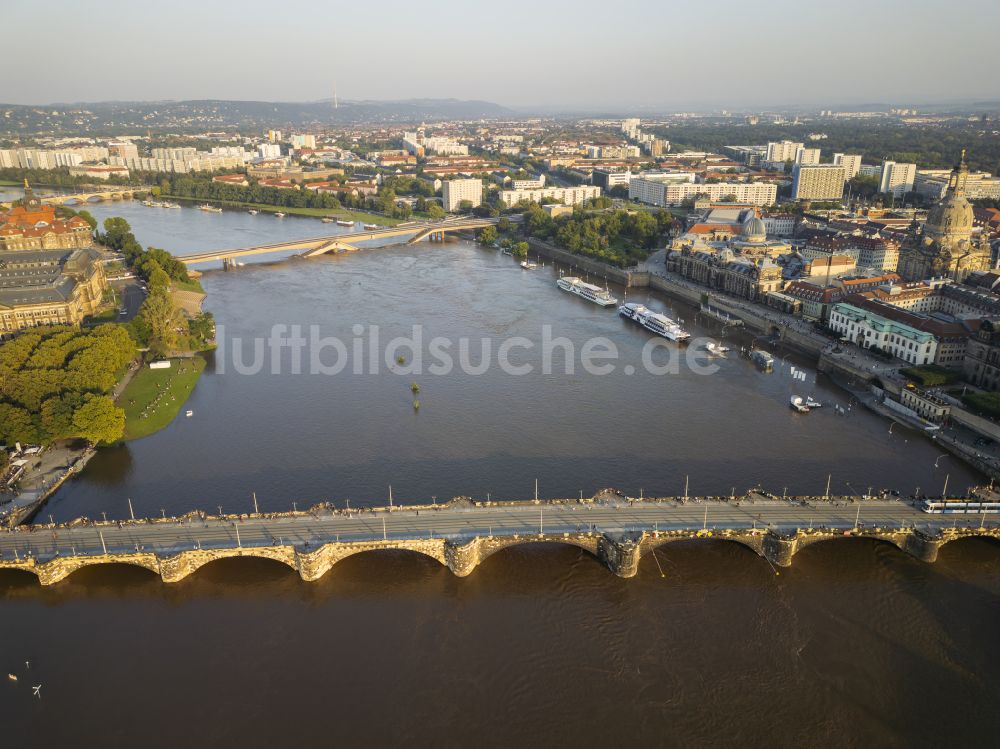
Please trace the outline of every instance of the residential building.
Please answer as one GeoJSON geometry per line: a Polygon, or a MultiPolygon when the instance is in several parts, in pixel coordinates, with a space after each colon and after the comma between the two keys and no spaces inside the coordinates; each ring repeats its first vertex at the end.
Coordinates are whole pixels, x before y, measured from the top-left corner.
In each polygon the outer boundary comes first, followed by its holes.
{"type": "Polygon", "coordinates": [[[859,154],[853,154],[835,153],[833,159],[833,164],[844,167],[846,180],[852,179],[859,174],[862,166],[862,156],[859,154]]]}
{"type": "Polygon", "coordinates": [[[281,148],[279,144],[275,143],[264,143],[258,145],[256,151],[259,158],[266,159],[276,159],[281,157],[281,148]]]}
{"type": "Polygon", "coordinates": [[[796,162],[798,158],[800,151],[804,148],[804,144],[800,142],[794,142],[785,140],[780,142],[768,142],[766,152],[763,160],[763,164],[766,168],[775,169],[782,169],[787,161],[796,162]]]}
{"type": "Polygon", "coordinates": [[[794,166],[793,177],[792,197],[796,200],[840,200],[843,195],[845,179],[845,170],[843,166],[835,165],[799,165],[794,166]]]}
{"type": "Polygon", "coordinates": [[[801,165],[819,165],[821,158],[821,149],[817,148],[802,148],[798,153],[795,163],[801,165]]]}
{"type": "Polygon", "coordinates": [[[576,187],[561,188],[557,187],[550,187],[538,189],[520,190],[502,190],[500,194],[505,205],[511,207],[523,201],[539,203],[546,199],[562,203],[566,205],[577,205],[601,195],[601,188],[594,186],[581,185],[576,187]]]}
{"type": "Polygon", "coordinates": [[[669,183],[647,178],[634,178],[629,184],[629,198],[648,204],[660,206],[679,205],[684,202],[702,196],[712,201],[727,199],[740,203],[746,203],[758,206],[772,205],[776,202],[777,188],[776,184],[758,182],[746,183],[669,183]]]}
{"type": "Polygon", "coordinates": [[[469,201],[473,208],[482,204],[483,184],[481,179],[454,179],[442,181],[442,200],[445,211],[450,212],[456,212],[463,201],[469,201]]]}
{"type": "Polygon", "coordinates": [[[912,163],[899,163],[891,161],[883,161],[880,173],[880,183],[879,192],[884,193],[890,193],[897,198],[901,198],[908,192],[913,191],[916,174],[916,165],[912,163]]]}

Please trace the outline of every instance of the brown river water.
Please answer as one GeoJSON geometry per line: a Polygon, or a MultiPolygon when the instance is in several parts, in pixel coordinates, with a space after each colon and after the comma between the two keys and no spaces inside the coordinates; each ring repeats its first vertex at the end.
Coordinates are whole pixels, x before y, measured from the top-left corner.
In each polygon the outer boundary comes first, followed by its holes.
{"type": "MultiPolygon", "coordinates": [[[[987,744],[998,728],[1000,553],[991,541],[948,544],[929,566],[886,544],[845,540],[806,548],[780,575],[747,548],[721,541],[672,544],[643,559],[638,577],[621,581],[583,551],[549,546],[515,547],[494,556],[463,580],[428,559],[405,553],[367,553],[343,561],[318,583],[305,583],[281,565],[249,559],[213,563],[171,587],[141,569],[88,568],[47,589],[26,574],[0,573],[0,670],[19,675],[1,686],[0,717],[12,745],[283,746],[294,744],[596,746],[638,741],[650,746],[883,746],[987,744]]],[[[405,374],[383,365],[378,373],[292,374],[286,357],[279,372],[238,373],[229,347],[216,354],[187,407],[195,412],[148,439],[104,451],[42,511],[56,518],[126,516],[129,497],[140,514],[179,513],[198,508],[248,512],[253,491],[265,511],[320,501],[381,504],[391,483],[397,501],[422,502],[459,495],[526,498],[538,477],[541,497],[574,496],[608,486],[654,494],[702,493],[738,493],[758,484],[776,492],[820,492],[863,493],[869,486],[938,492],[947,474],[955,492],[982,479],[940,452],[932,442],[864,411],[793,355],[764,375],[736,353],[750,338],[722,331],[677,302],[639,292],[628,297],[681,318],[693,335],[724,339],[734,350],[710,376],[687,370],[659,377],[639,366],[649,334],[613,313],[556,290],[557,267],[523,272],[511,259],[460,241],[207,274],[208,304],[230,341],[268,335],[273,324],[300,325],[352,343],[354,325],[378,325],[383,343],[421,324],[427,337],[539,340],[544,323],[576,345],[604,336],[620,349],[615,373],[510,375],[493,366],[482,374],[405,374]],[[814,394],[826,407],[803,417],[787,408],[789,394],[814,394]],[[412,409],[411,380],[419,382],[421,409],[412,409]]],[[[331,233],[330,226],[299,219],[149,209],[127,204],[94,207],[96,216],[126,215],[142,242],[184,252],[331,233]]],[[[510,355],[518,363],[539,364],[537,347],[510,355]]]]}

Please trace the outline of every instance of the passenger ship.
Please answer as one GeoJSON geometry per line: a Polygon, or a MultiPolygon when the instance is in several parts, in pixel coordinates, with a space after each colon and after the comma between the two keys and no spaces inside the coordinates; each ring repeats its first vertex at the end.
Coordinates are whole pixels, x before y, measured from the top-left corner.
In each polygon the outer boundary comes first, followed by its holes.
{"type": "Polygon", "coordinates": [[[612,306],[617,304],[617,299],[611,296],[609,292],[601,289],[597,286],[587,283],[576,277],[562,277],[557,280],[557,284],[559,288],[579,296],[589,301],[604,307],[612,306]]]}
{"type": "Polygon", "coordinates": [[[654,312],[643,305],[635,303],[626,303],[619,307],[619,314],[640,324],[648,330],[667,339],[678,342],[685,341],[690,338],[690,334],[681,328],[679,324],[663,314],[654,312]]]}

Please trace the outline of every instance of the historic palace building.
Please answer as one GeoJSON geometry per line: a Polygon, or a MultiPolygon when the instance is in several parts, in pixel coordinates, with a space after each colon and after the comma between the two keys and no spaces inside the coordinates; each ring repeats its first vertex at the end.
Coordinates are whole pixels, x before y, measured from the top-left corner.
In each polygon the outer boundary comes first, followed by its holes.
{"type": "Polygon", "coordinates": [[[898,261],[898,272],[905,280],[916,281],[931,278],[949,277],[961,281],[972,272],[989,270],[991,266],[991,253],[986,234],[973,232],[974,211],[965,194],[968,172],[963,153],[960,162],[952,171],[945,195],[931,210],[922,226],[915,229],[903,244],[898,261]]]}
{"type": "Polygon", "coordinates": [[[25,194],[22,204],[0,214],[0,250],[25,250],[62,249],[88,247],[93,243],[89,224],[81,218],[74,216],[68,219],[57,218],[55,207],[42,204],[25,181],[25,194]]]}
{"type": "Polygon", "coordinates": [[[94,314],[100,306],[107,286],[107,281],[99,252],[93,248],[89,224],[76,216],[66,220],[56,219],[54,208],[41,204],[26,184],[24,203],[0,215],[0,337],[41,325],[77,325],[86,317],[94,314]]]}

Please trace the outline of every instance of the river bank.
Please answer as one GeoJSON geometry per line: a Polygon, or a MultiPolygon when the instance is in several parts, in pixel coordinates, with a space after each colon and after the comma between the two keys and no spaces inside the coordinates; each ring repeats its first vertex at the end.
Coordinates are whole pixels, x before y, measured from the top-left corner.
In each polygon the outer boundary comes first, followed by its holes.
{"type": "Polygon", "coordinates": [[[340,208],[334,209],[282,206],[276,205],[224,200],[212,198],[199,198],[167,194],[161,194],[160,199],[179,201],[190,203],[219,205],[224,208],[255,210],[266,213],[284,213],[288,215],[317,218],[327,217],[337,219],[360,221],[367,223],[376,223],[383,226],[395,226],[402,221],[379,214],[340,208]]]}

